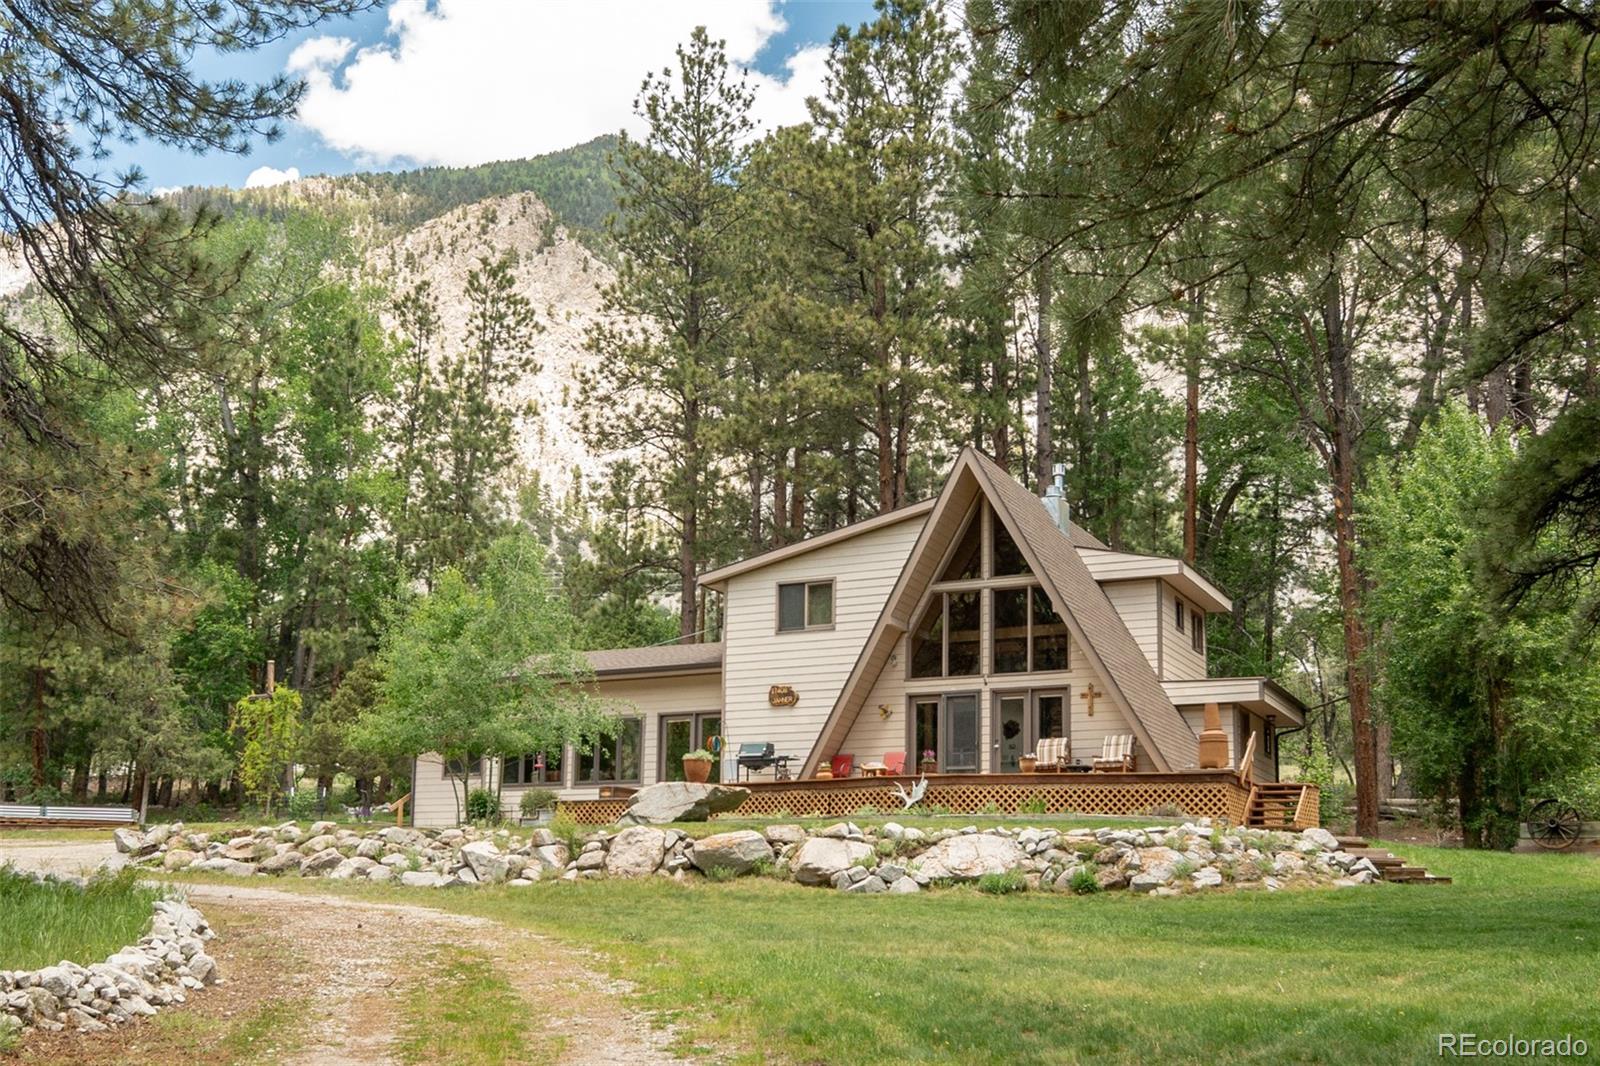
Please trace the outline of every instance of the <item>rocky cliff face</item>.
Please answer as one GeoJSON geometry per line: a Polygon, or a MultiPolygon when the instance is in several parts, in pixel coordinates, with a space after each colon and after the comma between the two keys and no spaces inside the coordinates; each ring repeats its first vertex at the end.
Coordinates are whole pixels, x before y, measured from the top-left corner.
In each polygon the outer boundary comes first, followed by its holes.
{"type": "Polygon", "coordinates": [[[421,281],[428,281],[438,301],[444,350],[466,343],[467,276],[482,260],[513,252],[516,289],[535,307],[542,330],[535,342],[539,371],[525,381],[515,399],[534,403],[535,413],[520,425],[522,469],[506,472],[513,484],[536,474],[547,487],[565,488],[577,473],[589,481],[599,476],[603,463],[587,449],[578,429],[578,373],[595,358],[584,349],[584,334],[601,313],[601,289],[615,277],[611,268],[572,236],[533,193],[520,193],[483,200],[454,210],[371,248],[366,261],[374,279],[398,294],[421,281]]]}

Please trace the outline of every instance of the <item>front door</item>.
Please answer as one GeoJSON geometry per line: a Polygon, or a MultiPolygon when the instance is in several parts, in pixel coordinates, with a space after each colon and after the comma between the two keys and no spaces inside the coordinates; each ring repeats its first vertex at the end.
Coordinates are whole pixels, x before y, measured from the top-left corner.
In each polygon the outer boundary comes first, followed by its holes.
{"type": "Polygon", "coordinates": [[[1020,770],[1019,758],[1032,750],[1028,693],[999,693],[995,698],[995,708],[992,749],[994,753],[993,772],[1014,773],[1020,770]]]}
{"type": "Polygon", "coordinates": [[[1033,694],[1034,718],[1032,725],[1032,734],[1035,740],[1042,738],[1069,738],[1069,754],[1070,750],[1070,705],[1069,692],[1065,690],[1037,691],[1033,694]]]}
{"type": "MultiPolygon", "coordinates": [[[[683,755],[705,746],[709,738],[720,733],[720,713],[666,716],[661,717],[661,760],[659,781],[682,781],[686,779],[683,767],[683,755]]],[[[712,762],[709,780],[715,782],[720,780],[720,757],[712,762]]]]}

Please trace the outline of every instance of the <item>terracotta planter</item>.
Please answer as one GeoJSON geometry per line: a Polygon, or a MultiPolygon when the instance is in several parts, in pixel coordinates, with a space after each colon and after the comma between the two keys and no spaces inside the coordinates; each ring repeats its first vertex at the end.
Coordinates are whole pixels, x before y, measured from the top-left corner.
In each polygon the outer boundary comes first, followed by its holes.
{"type": "Polygon", "coordinates": [[[920,771],[924,774],[932,774],[937,772],[937,762],[923,761],[920,765],[920,771]]]}
{"type": "Polygon", "coordinates": [[[1037,765],[1037,761],[1035,757],[1030,757],[1024,756],[1019,758],[1019,771],[1023,773],[1031,773],[1035,772],[1037,765]]]}
{"type": "Polygon", "coordinates": [[[704,783],[708,781],[712,765],[712,760],[684,758],[683,763],[684,772],[686,781],[693,783],[704,783]]]}
{"type": "Polygon", "coordinates": [[[823,780],[830,780],[834,777],[830,768],[819,768],[814,775],[814,779],[823,780]]]}

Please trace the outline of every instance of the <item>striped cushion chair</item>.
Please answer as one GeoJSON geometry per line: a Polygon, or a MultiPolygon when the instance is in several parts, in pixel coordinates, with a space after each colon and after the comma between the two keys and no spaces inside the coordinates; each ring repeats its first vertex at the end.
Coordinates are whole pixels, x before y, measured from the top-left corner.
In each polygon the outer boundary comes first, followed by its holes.
{"type": "Polygon", "coordinates": [[[1101,755],[1092,762],[1093,770],[1097,772],[1133,772],[1135,764],[1135,739],[1133,735],[1108,736],[1103,741],[1101,755]]]}
{"type": "Polygon", "coordinates": [[[1035,755],[1037,762],[1036,770],[1058,770],[1064,768],[1070,760],[1070,738],[1040,738],[1037,743],[1035,755]]]}

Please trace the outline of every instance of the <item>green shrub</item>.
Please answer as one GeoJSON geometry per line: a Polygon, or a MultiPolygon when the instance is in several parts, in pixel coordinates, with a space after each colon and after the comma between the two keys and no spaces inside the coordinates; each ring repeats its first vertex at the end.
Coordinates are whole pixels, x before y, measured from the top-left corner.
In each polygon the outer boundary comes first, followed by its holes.
{"type": "Polygon", "coordinates": [[[1090,894],[1101,891],[1101,887],[1096,878],[1095,872],[1091,867],[1081,866],[1074,870],[1069,879],[1068,884],[1071,891],[1078,895],[1090,894]]]}
{"type": "Polygon", "coordinates": [[[290,816],[297,821],[311,820],[317,813],[317,805],[318,797],[314,788],[299,788],[289,799],[287,806],[290,816]]]}
{"type": "Polygon", "coordinates": [[[1020,871],[1010,870],[1005,872],[984,874],[979,878],[976,886],[979,892],[992,895],[1006,895],[1025,891],[1027,887],[1027,879],[1020,871]]]}
{"type": "Polygon", "coordinates": [[[733,880],[738,876],[738,872],[730,867],[716,866],[704,872],[707,880],[714,882],[725,882],[733,880]]]}
{"type": "Polygon", "coordinates": [[[83,887],[61,882],[37,882],[29,876],[0,865],[0,968],[26,970],[52,965],[64,959],[86,965],[101,961],[108,955],[137,940],[149,926],[153,902],[162,896],[161,890],[142,884],[132,869],[117,876],[93,878],[83,887]]]}
{"type": "Polygon", "coordinates": [[[1033,815],[1042,815],[1047,813],[1047,801],[1041,796],[1036,796],[1027,801],[1019,807],[1019,813],[1033,815]]]}
{"type": "Polygon", "coordinates": [[[498,798],[493,790],[481,787],[470,790],[466,799],[465,810],[467,821],[478,824],[494,824],[500,821],[500,810],[498,798]]]}
{"type": "Polygon", "coordinates": [[[710,762],[714,760],[715,756],[709,751],[705,749],[697,749],[688,753],[683,756],[683,761],[699,761],[710,762]]]}
{"type": "Polygon", "coordinates": [[[528,789],[522,795],[519,801],[519,811],[523,817],[533,817],[538,811],[555,808],[557,799],[556,794],[551,789],[528,789]]]}
{"type": "Polygon", "coordinates": [[[571,854],[575,857],[581,847],[579,826],[574,817],[569,811],[558,809],[547,828],[556,838],[565,844],[571,854]]]}

